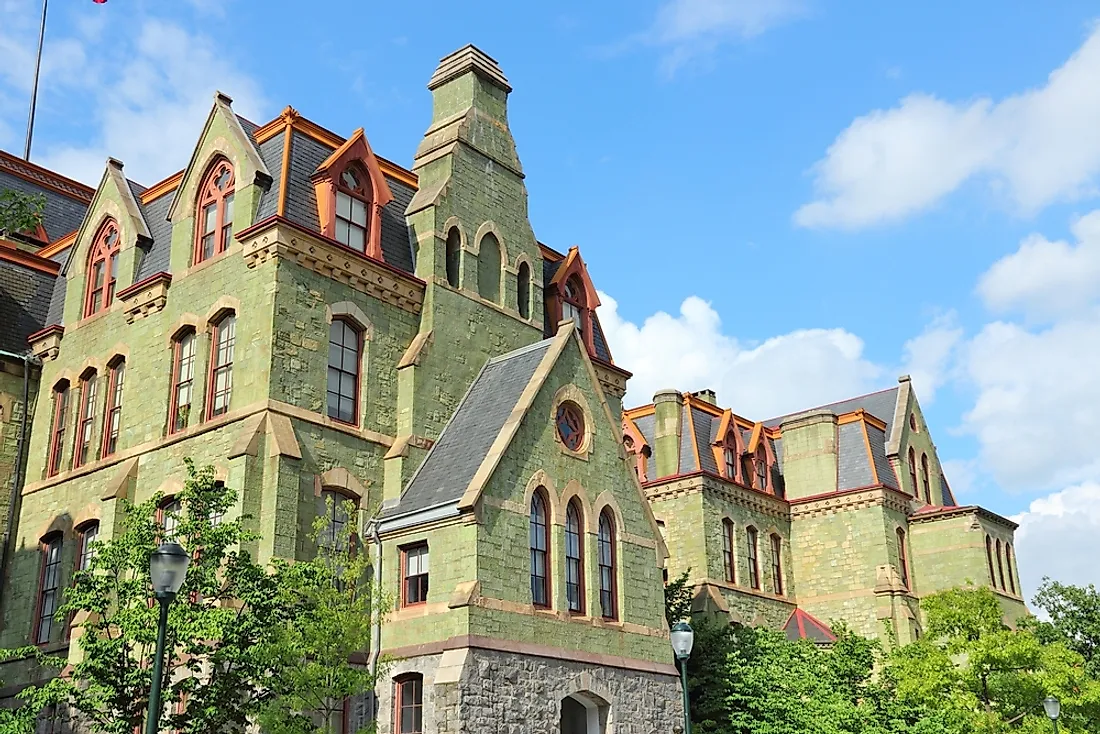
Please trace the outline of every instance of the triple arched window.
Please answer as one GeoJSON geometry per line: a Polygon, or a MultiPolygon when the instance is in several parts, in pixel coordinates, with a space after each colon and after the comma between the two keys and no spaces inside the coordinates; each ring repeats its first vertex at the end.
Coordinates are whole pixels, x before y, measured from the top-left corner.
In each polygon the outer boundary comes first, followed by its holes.
{"type": "Polygon", "coordinates": [[[1013,564],[1013,551],[1010,543],[1006,542],[1002,545],[1000,538],[995,540],[988,534],[985,540],[989,576],[992,588],[1011,592],[1014,596],[1017,592],[1013,564]]]}
{"type": "Polygon", "coordinates": [[[501,264],[502,260],[500,244],[495,235],[488,233],[483,236],[479,244],[478,265],[478,292],[483,299],[495,303],[500,303],[501,264]]]}
{"type": "MultiPolygon", "coordinates": [[[[544,489],[540,486],[532,495],[529,510],[530,581],[532,604],[537,607],[548,608],[552,606],[550,575],[550,524],[548,499],[544,489]]],[[[567,609],[570,613],[584,615],[586,608],[585,571],[585,547],[586,539],[583,515],[579,501],[575,497],[566,505],[564,528],[564,577],[567,609]]],[[[596,531],[596,554],[599,612],[604,619],[618,620],[617,553],[615,520],[610,508],[605,508],[599,515],[596,531]]]]}
{"type": "Polygon", "coordinates": [[[84,309],[84,317],[106,310],[112,304],[115,292],[118,267],[118,258],[121,245],[118,226],[114,219],[107,219],[101,226],[94,240],[89,254],[84,309]]]}
{"type": "Polygon", "coordinates": [[[197,205],[195,230],[196,234],[193,259],[195,264],[209,259],[228,250],[231,240],[234,210],[234,196],[235,178],[232,164],[226,159],[220,158],[210,166],[200,185],[197,205]]]}

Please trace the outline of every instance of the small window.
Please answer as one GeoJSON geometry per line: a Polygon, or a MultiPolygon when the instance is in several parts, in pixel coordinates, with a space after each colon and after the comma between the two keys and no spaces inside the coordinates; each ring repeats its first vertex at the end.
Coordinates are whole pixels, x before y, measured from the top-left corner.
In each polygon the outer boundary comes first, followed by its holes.
{"type": "Polygon", "coordinates": [[[582,336],[584,336],[584,312],[586,308],[586,297],[584,288],[578,276],[574,275],[567,279],[562,293],[562,320],[568,319],[573,320],[582,336]]]}
{"type": "Polygon", "coordinates": [[[565,401],[559,405],[556,415],[556,426],[558,435],[565,447],[571,451],[580,451],[584,439],[585,423],[583,413],[578,405],[570,401],[565,401]]]}
{"type": "Polygon", "coordinates": [[[548,516],[544,490],[538,488],[532,496],[530,511],[529,542],[531,570],[531,592],[533,605],[539,607],[550,607],[549,599],[548,538],[548,516]]]}
{"type": "Polygon", "coordinates": [[[911,431],[915,432],[919,432],[918,424],[914,413],[909,414],[909,424],[911,431]]]}
{"type": "Polygon", "coordinates": [[[1007,577],[1010,591],[1013,595],[1017,594],[1016,589],[1013,565],[1013,553],[1011,545],[1007,543],[1005,545],[1005,562],[1007,569],[1007,577]]]}
{"type": "Polygon", "coordinates": [[[192,329],[177,337],[173,344],[173,369],[172,388],[169,421],[169,433],[175,433],[184,429],[188,426],[194,395],[194,378],[196,334],[192,329]]]}
{"type": "Polygon", "coordinates": [[[95,549],[94,544],[98,538],[99,530],[99,522],[91,522],[81,527],[78,531],[79,543],[76,570],[81,571],[88,570],[91,561],[95,553],[95,549]]]}
{"type": "Polygon", "coordinates": [[[755,487],[763,492],[767,489],[767,480],[768,468],[766,452],[763,446],[759,446],[757,450],[754,462],[755,474],[755,487]]]}
{"type": "Polygon", "coordinates": [[[517,275],[517,310],[521,318],[528,319],[530,315],[530,296],[531,274],[530,266],[525,262],[521,262],[518,268],[517,275]]]}
{"type": "Polygon", "coordinates": [[[915,451],[913,447],[908,448],[908,465],[911,493],[915,498],[919,499],[920,495],[918,490],[916,462],[915,451]]]}
{"type": "Polygon", "coordinates": [[[616,551],[614,533],[614,521],[609,510],[605,509],[600,513],[598,532],[598,551],[601,615],[606,619],[617,619],[616,551]]]}
{"type": "Polygon", "coordinates": [[[928,459],[926,454],[922,454],[921,459],[922,481],[925,501],[927,505],[932,505],[932,498],[930,489],[929,468],[928,459]]]}
{"type": "Polygon", "coordinates": [[[52,636],[55,621],[54,616],[59,605],[61,584],[62,538],[59,532],[42,540],[40,548],[41,564],[38,603],[34,636],[35,644],[40,645],[48,643],[52,636]]]}
{"type": "Polygon", "coordinates": [[[782,540],[778,534],[772,534],[770,537],[773,583],[775,594],[780,595],[784,594],[783,574],[782,563],[782,540]]]}
{"type": "Polygon", "coordinates": [[[235,330],[236,316],[232,312],[221,318],[215,325],[213,334],[210,382],[210,404],[209,417],[216,417],[228,413],[232,390],[232,374],[235,346],[235,330]]]}
{"type": "Polygon", "coordinates": [[[395,680],[395,729],[398,734],[423,734],[423,677],[418,674],[409,674],[395,680]]]}
{"type": "Polygon", "coordinates": [[[995,542],[997,567],[999,578],[999,587],[1003,592],[1006,588],[1005,579],[1002,561],[1002,551],[1001,542],[998,538],[995,542]]]}
{"type": "Polygon", "coordinates": [[[335,240],[360,253],[366,252],[368,237],[368,228],[370,201],[370,184],[368,175],[359,167],[353,165],[346,168],[339,177],[335,197],[335,240]]]}
{"type": "Polygon", "coordinates": [[[567,505],[565,529],[565,574],[567,603],[569,612],[584,614],[583,534],[583,524],[577,501],[573,500],[567,505]]]}
{"type": "Polygon", "coordinates": [[[448,284],[454,288],[458,288],[460,280],[461,248],[461,236],[457,227],[452,227],[449,232],[446,241],[446,250],[445,254],[446,258],[446,275],[448,284]]]}
{"type": "Polygon", "coordinates": [[[748,554],[749,580],[751,588],[760,590],[759,564],[758,557],[758,532],[755,527],[749,526],[746,531],[748,554]]]}
{"type": "Polygon", "coordinates": [[[990,536],[987,534],[985,543],[986,547],[988,568],[991,584],[996,589],[997,582],[994,565],[993,554],[993,542],[990,536]]]}
{"type": "Polygon", "coordinates": [[[47,476],[52,477],[60,471],[63,457],[65,434],[68,419],[69,391],[69,381],[60,381],[54,390],[53,415],[50,446],[47,467],[47,476]]]}
{"type": "Polygon", "coordinates": [[[478,292],[483,299],[495,303],[500,303],[501,257],[501,251],[497,238],[491,233],[487,233],[481,240],[479,248],[478,261],[478,292]]]}
{"type": "Polygon", "coordinates": [[[910,588],[909,572],[908,565],[906,541],[906,535],[904,529],[898,528],[896,532],[899,567],[899,572],[902,584],[906,589],[910,588]]]}
{"type": "Polygon", "coordinates": [[[193,261],[197,264],[226,251],[231,241],[234,207],[234,172],[231,164],[226,159],[220,159],[211,166],[200,188],[196,218],[196,241],[193,261]]]}
{"type": "Polygon", "coordinates": [[[330,418],[341,422],[355,425],[358,421],[358,398],[361,340],[361,333],[344,319],[333,319],[330,328],[329,357],[327,391],[327,413],[330,418]]]}
{"type": "Polygon", "coordinates": [[[736,583],[736,565],[734,549],[734,526],[732,521],[727,518],[722,520],[723,528],[723,563],[726,581],[730,583],[736,583]]]}
{"type": "Polygon", "coordinates": [[[736,454],[735,450],[727,445],[723,450],[725,477],[733,482],[736,478],[736,454]]]}
{"type": "Polygon", "coordinates": [[[329,551],[342,552],[347,532],[347,526],[350,521],[346,504],[350,499],[341,493],[331,490],[322,490],[320,498],[320,511],[326,518],[326,523],[318,537],[317,542],[319,547],[329,551]]]}
{"type": "Polygon", "coordinates": [[[170,497],[163,500],[157,511],[156,521],[163,531],[163,539],[168,540],[174,540],[176,536],[178,527],[182,512],[182,505],[179,499],[170,497]]]}
{"type": "Polygon", "coordinates": [[[114,454],[118,447],[125,375],[125,360],[119,359],[110,365],[107,389],[107,408],[104,421],[102,455],[107,456],[114,454]]]}
{"type": "Polygon", "coordinates": [[[84,312],[85,317],[107,309],[112,304],[115,292],[119,253],[121,244],[117,225],[113,219],[108,219],[101,227],[90,250],[86,278],[86,292],[84,312]]]}
{"type": "Polygon", "coordinates": [[[77,428],[77,440],[74,452],[74,467],[82,466],[95,457],[92,453],[92,436],[96,418],[96,414],[98,387],[98,375],[93,371],[88,373],[81,381],[81,390],[80,407],[77,428]]]}
{"type": "Polygon", "coordinates": [[[429,560],[428,545],[424,543],[402,549],[401,554],[401,564],[402,590],[401,607],[425,603],[427,599],[429,584],[429,560]]]}

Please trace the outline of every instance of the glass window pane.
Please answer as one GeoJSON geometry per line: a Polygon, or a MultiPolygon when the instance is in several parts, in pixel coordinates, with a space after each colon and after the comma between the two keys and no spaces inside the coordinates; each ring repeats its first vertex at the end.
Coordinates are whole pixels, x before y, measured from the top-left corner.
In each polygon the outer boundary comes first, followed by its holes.
{"type": "Polygon", "coordinates": [[[233,221],[234,209],[234,194],[229,194],[225,199],[224,225],[231,225],[233,221]]]}
{"type": "Polygon", "coordinates": [[[366,211],[367,211],[365,203],[357,199],[351,199],[351,214],[350,218],[352,222],[361,226],[366,227],[366,211]]]}
{"type": "Polygon", "coordinates": [[[204,207],[203,214],[203,234],[213,233],[216,225],[216,214],[217,208],[215,203],[211,203],[204,207]]]}
{"type": "Polygon", "coordinates": [[[348,234],[348,240],[346,244],[353,249],[360,252],[365,252],[365,245],[364,230],[353,225],[349,227],[348,234]]]}
{"type": "Polygon", "coordinates": [[[336,198],[336,216],[347,220],[351,220],[351,206],[352,198],[346,194],[337,191],[336,198]]]}
{"type": "Polygon", "coordinates": [[[344,244],[348,244],[349,240],[349,226],[347,222],[338,218],[335,223],[335,230],[334,234],[337,241],[344,244]]]}

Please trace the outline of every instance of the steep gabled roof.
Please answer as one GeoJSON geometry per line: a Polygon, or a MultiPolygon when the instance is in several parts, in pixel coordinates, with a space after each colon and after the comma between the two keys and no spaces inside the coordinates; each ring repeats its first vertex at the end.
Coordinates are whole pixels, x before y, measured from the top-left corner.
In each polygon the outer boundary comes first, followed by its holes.
{"type": "Polygon", "coordinates": [[[95,191],[91,187],[24,160],[4,151],[0,151],[0,190],[9,189],[22,193],[43,196],[46,202],[42,222],[48,238],[52,242],[77,229],[80,224],[95,191]]]}
{"type": "Polygon", "coordinates": [[[21,354],[28,350],[27,337],[45,327],[49,303],[55,277],[53,273],[0,257],[0,350],[21,354]]]}
{"type": "Polygon", "coordinates": [[[894,418],[898,395],[899,387],[895,386],[884,390],[855,397],[849,399],[799,411],[763,421],[765,426],[771,428],[777,427],[786,419],[802,413],[820,410],[828,410],[839,416],[861,409],[882,421],[886,424],[885,434],[889,436],[894,418]]]}
{"type": "Polygon", "coordinates": [[[795,641],[806,639],[819,644],[826,644],[836,642],[836,637],[828,626],[808,613],[799,608],[795,608],[782,627],[788,640],[795,641]]]}

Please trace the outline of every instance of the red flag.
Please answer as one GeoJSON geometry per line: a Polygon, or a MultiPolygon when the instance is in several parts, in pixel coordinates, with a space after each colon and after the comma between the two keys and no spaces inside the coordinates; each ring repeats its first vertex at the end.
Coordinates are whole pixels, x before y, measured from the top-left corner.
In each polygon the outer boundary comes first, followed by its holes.
{"type": "Polygon", "coordinates": [[[108,1],[106,0],[93,0],[94,3],[99,4],[104,4],[108,1]]]}

